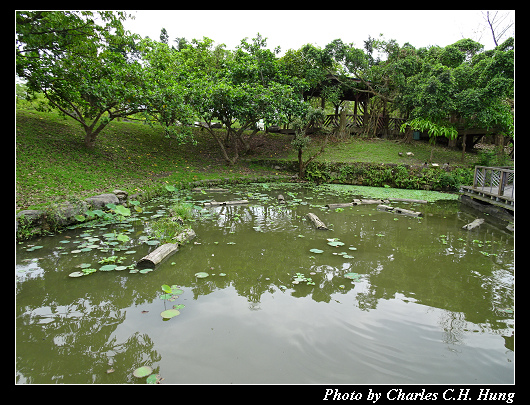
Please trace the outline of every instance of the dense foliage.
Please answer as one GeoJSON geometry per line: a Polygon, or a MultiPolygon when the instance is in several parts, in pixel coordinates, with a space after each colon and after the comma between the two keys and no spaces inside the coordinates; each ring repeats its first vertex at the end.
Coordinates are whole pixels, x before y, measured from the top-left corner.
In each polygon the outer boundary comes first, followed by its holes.
{"type": "MultiPolygon", "coordinates": [[[[175,41],[177,47],[170,45],[166,30],[162,29],[159,41],[140,37],[124,30],[122,23],[128,16],[122,12],[18,11],[16,17],[16,72],[26,83],[29,98],[44,95],[50,105],[79,122],[85,131],[85,146],[93,148],[99,133],[115,118],[128,117],[163,126],[166,137],[182,142],[192,139],[191,125],[200,125],[211,134],[212,142],[219,147],[226,162],[232,164],[252,149],[252,135],[265,126],[289,124],[303,128],[313,98],[306,91],[322,83],[330,75],[335,76],[342,85],[323,87],[319,98],[332,103],[336,109],[346,108],[342,102],[342,94],[351,86],[371,94],[370,109],[364,113],[377,117],[382,111],[407,119],[403,129],[406,139],[410,138],[412,129],[427,131],[431,137],[444,136],[455,140],[458,128],[481,127],[503,136],[513,137],[514,61],[514,39],[510,38],[492,50],[485,52],[482,45],[470,39],[463,39],[443,48],[438,46],[417,49],[408,43],[401,46],[395,41],[368,37],[361,49],[337,39],[322,48],[309,44],[278,57],[279,49],[268,50],[266,39],[259,34],[250,41],[246,38],[232,51],[208,38],[188,40],[179,37],[175,41]],[[211,128],[214,123],[220,123],[227,130],[224,138],[211,128]],[[361,81],[346,80],[353,76],[361,81]]],[[[293,145],[301,154],[309,139],[299,130],[293,145]]]]}

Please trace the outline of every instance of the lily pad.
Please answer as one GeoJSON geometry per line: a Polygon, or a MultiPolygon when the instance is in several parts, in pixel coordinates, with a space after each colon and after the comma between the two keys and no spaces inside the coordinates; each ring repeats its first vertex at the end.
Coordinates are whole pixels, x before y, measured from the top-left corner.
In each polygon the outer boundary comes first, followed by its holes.
{"type": "Polygon", "coordinates": [[[109,265],[105,265],[99,268],[101,269],[98,270],[103,271],[109,271],[113,270],[118,266],[113,264],[107,264],[109,265]]]}
{"type": "Polygon", "coordinates": [[[176,309],[169,309],[164,311],[163,311],[159,314],[165,319],[170,319],[180,314],[180,313],[181,312],[176,309]]]}
{"type": "Polygon", "coordinates": [[[309,251],[313,253],[317,253],[319,254],[324,252],[323,250],[317,249],[310,249],[309,251]]]}
{"type": "MultiPolygon", "coordinates": [[[[148,384],[156,384],[159,380],[157,376],[158,375],[152,374],[147,377],[146,382],[148,384]]],[[[137,208],[139,207],[134,207],[137,208]]]]}
{"type": "Polygon", "coordinates": [[[118,234],[116,238],[117,240],[122,242],[126,242],[130,240],[129,236],[128,236],[124,234],[118,234]]]}
{"type": "Polygon", "coordinates": [[[352,259],[355,257],[350,255],[345,254],[344,256],[343,254],[343,258],[352,259]]]}
{"type": "Polygon", "coordinates": [[[115,213],[124,216],[130,216],[131,214],[130,209],[123,206],[123,205],[119,205],[114,208],[115,213]]]}
{"type": "Polygon", "coordinates": [[[129,267],[125,266],[120,265],[120,266],[115,267],[115,269],[113,270],[120,271],[125,270],[129,267]]]}
{"type": "Polygon", "coordinates": [[[342,246],[346,243],[339,241],[332,241],[327,243],[331,246],[334,247],[342,246]]]}
{"type": "Polygon", "coordinates": [[[138,368],[133,371],[133,375],[138,378],[142,378],[147,376],[151,374],[152,372],[152,368],[148,366],[144,366],[138,368]]]}
{"type": "Polygon", "coordinates": [[[205,278],[209,276],[209,274],[205,272],[199,272],[194,274],[198,278],[205,278]]]}
{"type": "Polygon", "coordinates": [[[170,286],[165,284],[161,286],[161,289],[166,293],[171,293],[172,290],[170,286]]]}
{"type": "Polygon", "coordinates": [[[69,274],[69,277],[80,277],[85,275],[85,273],[81,271],[75,271],[77,272],[73,272],[69,274]]]}
{"type": "Polygon", "coordinates": [[[348,273],[344,275],[344,277],[350,279],[354,280],[358,280],[360,279],[360,275],[357,273],[348,273]]]}
{"type": "Polygon", "coordinates": [[[156,245],[160,243],[160,241],[158,240],[150,240],[146,241],[146,244],[151,245],[156,245]]]}
{"type": "Polygon", "coordinates": [[[226,276],[226,273],[219,273],[219,276],[223,276],[222,277],[226,276]]]}
{"type": "Polygon", "coordinates": [[[173,309],[181,309],[185,307],[185,304],[175,304],[173,307],[173,309]]]}

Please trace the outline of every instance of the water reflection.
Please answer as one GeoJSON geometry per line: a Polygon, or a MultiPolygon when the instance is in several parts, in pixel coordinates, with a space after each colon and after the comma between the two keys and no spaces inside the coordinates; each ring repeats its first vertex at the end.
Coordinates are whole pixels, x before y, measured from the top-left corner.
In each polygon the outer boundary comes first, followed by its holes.
{"type": "MultiPolygon", "coordinates": [[[[237,337],[243,347],[228,347],[220,341],[212,340],[216,370],[230,353],[247,353],[261,340],[254,332],[268,338],[266,353],[272,357],[287,344],[294,361],[310,368],[303,371],[284,364],[283,382],[318,382],[319,369],[331,369],[329,382],[379,382],[448,382],[463,371],[437,357],[428,360],[441,366],[434,376],[411,351],[437,353],[438,342],[451,352],[462,353],[462,360],[474,355],[483,369],[463,368],[482,375],[482,382],[511,381],[492,370],[505,369],[507,351],[513,350],[513,291],[514,283],[513,236],[487,225],[472,233],[461,229],[466,217],[455,202],[413,206],[425,212],[425,218],[413,218],[377,211],[375,206],[360,206],[338,212],[320,208],[325,204],[344,201],[344,195],[294,188],[285,193],[286,205],[276,202],[277,190],[264,188],[259,192],[252,192],[248,206],[224,206],[197,210],[198,220],[192,225],[199,237],[147,276],[122,272],[99,272],[77,280],[66,277],[79,263],[93,263],[110,255],[123,255],[126,249],[137,252],[126,256],[131,264],[154,248],[141,240],[148,215],[161,214],[168,200],[155,200],[136,221],[90,230],[77,230],[31,242],[44,248],[27,253],[23,244],[17,250],[17,362],[18,382],[134,382],[133,369],[147,363],[171,383],[172,356],[186,357],[190,382],[219,382],[225,380],[198,367],[194,375],[192,363],[212,362],[198,343],[223,330],[237,337]],[[90,238],[98,244],[98,236],[117,228],[129,232],[131,240],[122,247],[113,245],[106,253],[96,249],[76,255],[70,253],[80,241],[90,238]],[[185,291],[179,300],[186,305],[180,316],[164,323],[158,314],[167,304],[158,298],[160,285],[176,283],[185,291]],[[333,231],[317,231],[304,219],[307,212],[315,212],[333,231]],[[189,348],[189,357],[171,345],[177,335],[180,341],[197,340],[196,349],[189,348]],[[316,285],[291,284],[296,272],[311,276],[316,285]],[[338,364],[344,359],[360,361],[359,371],[338,364]],[[327,238],[339,237],[345,246],[330,247],[327,238]],[[355,282],[343,277],[351,271],[361,275],[355,282]],[[196,279],[194,273],[201,271],[211,273],[207,279],[196,279]],[[337,341],[329,346],[323,344],[330,332],[337,341]],[[290,337],[277,337],[281,328],[288,328],[290,337]],[[488,345],[488,355],[476,355],[482,345],[488,345]],[[308,252],[312,248],[325,250],[321,255],[308,252]],[[58,243],[69,235],[70,243],[58,243]],[[401,366],[409,372],[404,374],[397,371],[401,366]],[[355,258],[343,258],[342,251],[355,258]],[[404,342],[395,342],[402,334],[404,342]]],[[[247,362],[248,369],[234,382],[270,381],[259,372],[250,378],[249,374],[258,366],[247,362]]],[[[249,191],[240,186],[229,193],[205,197],[220,199],[249,198],[249,191]]],[[[203,194],[182,194],[177,197],[197,201],[203,194]]],[[[234,370],[228,370],[230,378],[238,378],[234,370]]],[[[181,375],[176,382],[185,382],[181,375]]]]}

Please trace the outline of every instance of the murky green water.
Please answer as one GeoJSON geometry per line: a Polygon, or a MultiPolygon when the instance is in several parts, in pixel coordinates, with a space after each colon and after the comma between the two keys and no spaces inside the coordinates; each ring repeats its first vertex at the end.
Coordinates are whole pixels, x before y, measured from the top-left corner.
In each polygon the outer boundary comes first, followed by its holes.
{"type": "Polygon", "coordinates": [[[323,204],[348,201],[352,196],[329,191],[305,189],[294,185],[233,186],[229,193],[183,193],[178,198],[195,201],[249,198],[250,205],[217,207],[202,211],[193,226],[198,236],[150,274],[130,274],[128,270],[99,272],[78,278],[67,277],[83,262],[99,269],[98,260],[114,255],[125,257],[121,265],[130,265],[157,247],[146,242],[144,225],[152,216],[165,215],[171,199],[159,199],[143,205],[145,212],[124,223],[71,230],[16,246],[16,363],[18,383],[146,383],[132,375],[134,369],[147,364],[167,383],[514,383],[514,276],[513,235],[487,223],[470,232],[460,228],[474,218],[454,200],[423,204],[392,203],[397,206],[425,212],[423,220],[376,210],[376,205],[363,205],[337,211],[321,210],[323,204]],[[184,291],[175,301],[161,300],[161,284],[178,285],[184,291]],[[315,213],[333,230],[317,232],[305,218],[307,212],[315,213]],[[179,316],[164,321],[159,312],[184,303],[179,316]],[[292,284],[297,272],[311,278],[315,285],[292,284]],[[115,230],[131,237],[127,243],[116,243],[110,234],[115,230]],[[345,245],[331,248],[326,238],[339,238],[345,245]],[[288,204],[278,205],[276,195],[283,194],[288,204]],[[201,280],[194,275],[200,271],[211,274],[201,280]],[[354,280],[343,277],[348,273],[358,273],[354,280]],[[321,254],[310,253],[310,249],[324,250],[321,254]]]}

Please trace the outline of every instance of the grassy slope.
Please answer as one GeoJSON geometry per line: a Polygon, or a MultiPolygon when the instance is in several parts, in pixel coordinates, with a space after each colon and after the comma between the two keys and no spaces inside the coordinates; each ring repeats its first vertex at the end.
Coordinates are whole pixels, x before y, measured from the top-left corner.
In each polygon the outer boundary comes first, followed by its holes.
{"type": "MultiPolygon", "coordinates": [[[[337,142],[330,142],[323,153],[317,157],[317,161],[351,162],[393,163],[416,164],[422,164],[430,160],[432,145],[425,142],[414,141],[410,144],[403,144],[399,142],[377,139],[372,139],[350,138],[349,140],[337,142]],[[414,156],[410,157],[406,156],[406,152],[413,152],[414,156]],[[398,152],[402,152],[404,156],[399,156],[398,152]]],[[[433,157],[433,163],[448,163],[454,166],[460,165],[467,166],[474,163],[477,158],[476,154],[466,154],[464,163],[461,159],[461,151],[457,151],[441,146],[435,146],[433,157]]],[[[304,159],[311,154],[320,149],[320,141],[315,141],[304,155],[304,159]]],[[[286,157],[292,160],[296,160],[298,155],[292,150],[286,157]]]]}
{"type": "Polygon", "coordinates": [[[197,130],[198,145],[179,145],[164,138],[161,128],[153,128],[139,123],[112,122],[99,136],[94,150],[90,151],[85,148],[83,142],[83,131],[76,122],[52,113],[41,113],[33,111],[18,111],[16,121],[16,165],[17,209],[23,209],[37,206],[50,201],[72,195],[83,197],[110,191],[117,188],[133,193],[153,187],[154,182],[174,184],[175,182],[237,176],[254,173],[242,165],[231,167],[224,165],[216,146],[212,145],[208,133],[197,130]]]}
{"type": "MultiPolygon", "coordinates": [[[[91,152],[84,147],[82,130],[76,122],[53,113],[20,110],[16,114],[16,175],[17,209],[33,208],[51,201],[73,195],[83,197],[110,191],[117,188],[133,193],[147,190],[161,184],[173,184],[177,182],[260,174],[264,173],[264,169],[243,162],[228,168],[223,161],[218,147],[205,131],[195,130],[197,144],[179,145],[164,138],[160,127],[154,128],[138,123],[112,122],[98,137],[95,149],[91,152]]],[[[318,160],[405,163],[420,164],[429,159],[431,146],[419,141],[407,146],[390,141],[353,139],[348,141],[330,143],[318,160]],[[403,152],[414,151],[415,157],[398,157],[399,151],[403,152]]],[[[296,160],[296,154],[290,146],[291,136],[276,134],[260,135],[253,140],[256,147],[252,158],[270,158],[296,160]]],[[[433,157],[436,162],[460,163],[460,152],[437,147],[433,157]]],[[[468,155],[468,162],[475,159],[475,155],[468,155]]],[[[314,141],[313,149],[318,148],[318,141],[314,141]]]]}

